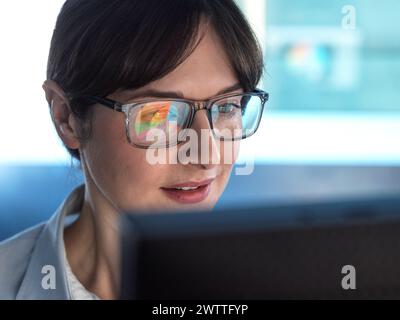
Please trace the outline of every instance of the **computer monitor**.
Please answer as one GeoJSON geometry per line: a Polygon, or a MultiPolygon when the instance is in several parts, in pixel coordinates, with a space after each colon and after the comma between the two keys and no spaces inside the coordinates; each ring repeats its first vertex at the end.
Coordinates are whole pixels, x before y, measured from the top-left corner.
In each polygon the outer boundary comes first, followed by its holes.
{"type": "Polygon", "coordinates": [[[177,213],[158,213],[124,214],[121,219],[122,259],[122,283],[121,298],[143,300],[188,299],[317,299],[400,298],[400,196],[391,198],[350,200],[310,204],[298,204],[242,209],[230,209],[207,212],[177,213]]]}

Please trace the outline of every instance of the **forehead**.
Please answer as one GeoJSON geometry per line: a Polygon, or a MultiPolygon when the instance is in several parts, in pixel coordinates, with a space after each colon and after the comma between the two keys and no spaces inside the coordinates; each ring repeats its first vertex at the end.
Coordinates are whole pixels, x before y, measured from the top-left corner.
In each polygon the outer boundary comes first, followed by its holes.
{"type": "MultiPolygon", "coordinates": [[[[205,100],[216,95],[218,92],[239,82],[231,65],[228,57],[218,36],[212,27],[202,22],[199,31],[198,40],[203,35],[198,45],[190,56],[180,65],[174,70],[162,78],[152,82],[141,88],[136,90],[131,90],[124,93],[129,96],[150,90],[171,91],[181,92],[185,98],[196,100],[205,100]]],[[[242,91],[238,89],[234,91],[242,91]]]]}

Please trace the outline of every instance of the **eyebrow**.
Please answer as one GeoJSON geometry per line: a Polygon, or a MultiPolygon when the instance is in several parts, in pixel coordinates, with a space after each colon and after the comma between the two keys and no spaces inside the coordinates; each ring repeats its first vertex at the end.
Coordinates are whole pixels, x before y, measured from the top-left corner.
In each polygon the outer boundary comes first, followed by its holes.
{"type": "MultiPolygon", "coordinates": [[[[193,99],[185,98],[182,92],[180,91],[161,91],[152,89],[148,89],[141,92],[130,95],[128,99],[127,100],[129,101],[133,99],[140,98],[148,97],[161,98],[178,98],[183,99],[194,100],[196,99],[193,99]]],[[[214,97],[217,96],[230,93],[237,90],[242,89],[243,89],[240,83],[231,86],[223,89],[218,92],[214,97]]]]}

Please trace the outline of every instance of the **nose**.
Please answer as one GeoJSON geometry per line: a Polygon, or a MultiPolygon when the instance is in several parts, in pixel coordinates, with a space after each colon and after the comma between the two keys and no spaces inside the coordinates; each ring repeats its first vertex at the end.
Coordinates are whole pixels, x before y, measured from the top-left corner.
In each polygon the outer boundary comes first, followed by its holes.
{"type": "Polygon", "coordinates": [[[220,150],[219,145],[214,137],[208,116],[208,111],[203,109],[196,112],[191,128],[196,135],[196,145],[191,146],[190,150],[197,153],[191,156],[192,159],[197,159],[196,163],[191,162],[191,164],[200,166],[204,169],[208,170],[213,168],[217,166],[220,162],[220,150]]]}

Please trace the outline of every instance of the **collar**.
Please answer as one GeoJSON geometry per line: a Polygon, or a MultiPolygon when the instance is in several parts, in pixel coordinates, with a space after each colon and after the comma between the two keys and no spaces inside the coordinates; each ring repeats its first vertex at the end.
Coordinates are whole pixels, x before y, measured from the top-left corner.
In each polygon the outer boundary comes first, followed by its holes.
{"type": "Polygon", "coordinates": [[[44,226],[35,243],[28,266],[15,299],[28,299],[37,300],[52,299],[56,300],[60,299],[71,299],[71,294],[68,285],[64,253],[65,252],[63,235],[64,229],[64,220],[67,215],[73,214],[81,211],[83,205],[85,185],[81,185],[71,192],[44,226]],[[51,272],[55,277],[55,289],[44,289],[42,286],[43,279],[47,279],[51,272]],[[42,268],[46,266],[51,266],[48,270],[42,268]]]}

